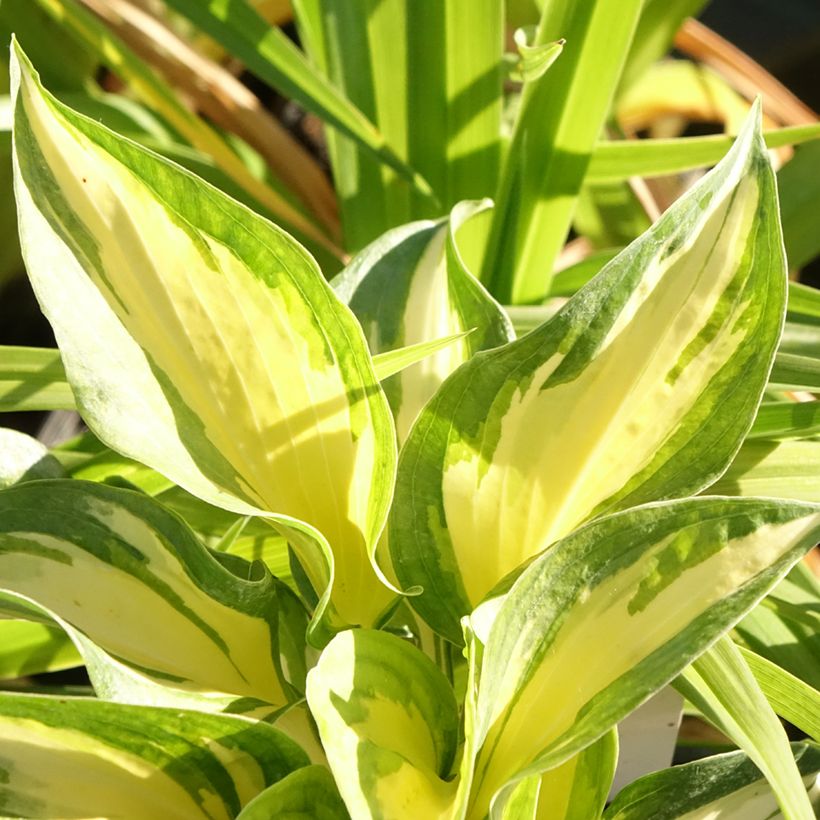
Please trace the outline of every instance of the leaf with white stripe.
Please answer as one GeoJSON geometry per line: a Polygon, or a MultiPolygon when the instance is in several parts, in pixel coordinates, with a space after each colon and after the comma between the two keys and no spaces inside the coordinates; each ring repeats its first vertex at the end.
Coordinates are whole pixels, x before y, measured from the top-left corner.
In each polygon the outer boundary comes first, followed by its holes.
{"type": "Polygon", "coordinates": [[[286,528],[319,595],[332,584],[332,599],[344,623],[372,623],[392,596],[379,580],[370,558],[387,514],[395,468],[395,438],[389,407],[375,375],[362,331],[351,312],[337,300],[312,258],[285,232],[187,172],[65,107],[44,90],[16,44],[13,57],[15,177],[23,250],[32,284],[54,329],[77,404],[89,427],[109,446],[148,465],[202,499],[241,514],[266,514],[286,528]]]}
{"type": "Polygon", "coordinates": [[[36,818],[103,817],[127,817],[131,820],[154,820],[160,817],[170,820],[229,820],[262,791],[308,763],[307,755],[287,736],[264,723],[257,723],[239,718],[159,708],[126,706],[90,699],[55,698],[2,694],[0,700],[0,811],[4,816],[36,818]]]}
{"type": "Polygon", "coordinates": [[[456,794],[457,782],[447,782],[455,759],[458,740],[458,710],[451,686],[430,659],[408,642],[387,633],[368,630],[350,630],[335,637],[322,654],[318,664],[308,675],[307,700],[318,727],[329,764],[351,817],[362,818],[449,818],[456,794]]]}
{"type": "Polygon", "coordinates": [[[0,587],[34,602],[122,666],[150,682],[196,694],[255,698],[279,708],[295,696],[282,672],[278,646],[278,585],[263,566],[232,556],[235,573],[206,549],[179,518],[142,493],[76,480],[54,480],[22,484],[0,492],[0,587]]]}
{"type": "Polygon", "coordinates": [[[649,505],[599,519],[563,540],[531,564],[513,585],[494,617],[483,654],[473,742],[478,750],[468,819],[476,820],[487,813],[495,796],[519,780],[553,768],[584,749],[675,676],[753,606],[815,542],[820,532],[820,506],[761,499],[700,498],[649,505]]]}
{"type": "Polygon", "coordinates": [[[706,718],[745,752],[766,777],[786,818],[798,820],[816,820],[805,790],[800,773],[795,765],[788,738],[783,726],[765,696],[740,652],[729,637],[725,636],[686,669],[675,683],[676,688],[703,713],[706,718]]]}
{"type": "Polygon", "coordinates": [[[548,322],[519,340],[496,350],[479,353],[448,378],[418,419],[402,451],[390,524],[390,547],[397,576],[405,588],[421,586],[425,592],[412,603],[432,627],[451,640],[460,642],[459,618],[471,611],[501,578],[591,517],[655,500],[690,495],[706,487],[724,471],[750,427],[766,383],[784,318],[786,278],[774,177],[759,133],[759,110],[750,117],[728,157],[665,213],[653,228],[625,249],[548,322]]]}
{"type": "Polygon", "coordinates": [[[360,252],[333,282],[335,291],[353,310],[364,330],[372,353],[376,354],[464,333],[458,344],[452,344],[384,384],[384,388],[395,417],[399,443],[403,442],[419,412],[449,374],[478,351],[502,345],[513,338],[512,328],[504,311],[469,271],[459,250],[458,237],[460,229],[492,206],[489,200],[460,202],[445,219],[415,222],[389,231],[360,252]]]}
{"type": "MultiPolygon", "coordinates": [[[[775,797],[765,779],[749,758],[743,752],[730,752],[646,775],[622,790],[604,814],[605,820],[712,820],[774,820],[781,817],[775,797]]],[[[820,791],[817,787],[817,777],[820,772],[820,748],[815,743],[791,743],[792,752],[807,789],[816,807],[820,810],[820,791]]]]}

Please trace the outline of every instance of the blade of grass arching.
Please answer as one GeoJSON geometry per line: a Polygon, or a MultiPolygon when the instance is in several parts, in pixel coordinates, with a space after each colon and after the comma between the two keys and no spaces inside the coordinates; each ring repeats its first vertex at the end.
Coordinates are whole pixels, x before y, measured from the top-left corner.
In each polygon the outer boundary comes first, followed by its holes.
{"type": "Polygon", "coordinates": [[[595,142],[601,134],[643,4],[640,0],[562,0],[546,4],[536,36],[536,45],[566,38],[563,54],[545,75],[524,87],[522,101],[496,197],[496,205],[482,277],[494,295],[503,302],[524,303],[536,302],[548,292],[554,262],[565,240],[595,142]]]}
{"type": "Polygon", "coordinates": [[[288,97],[293,99],[334,127],[345,133],[416,187],[420,192],[430,193],[424,180],[400,158],[394,147],[376,127],[371,120],[324,77],[313,68],[302,52],[277,28],[273,27],[244,0],[214,0],[192,3],[187,0],[168,0],[168,5],[187,18],[244,63],[248,69],[288,97]]]}
{"type": "MultiPolygon", "coordinates": [[[[608,182],[622,180],[634,176],[651,177],[669,175],[716,164],[733,143],[733,137],[720,135],[644,140],[624,140],[599,142],[594,148],[587,173],[587,182],[608,182]]],[[[820,123],[775,129],[764,132],[763,137],[768,149],[804,143],[820,138],[820,123]]]]}
{"type": "Polygon", "coordinates": [[[72,0],[35,0],[49,15],[60,23],[69,34],[78,40],[104,64],[126,82],[135,95],[165,118],[169,124],[196,148],[213,157],[220,168],[264,206],[286,227],[293,230],[305,240],[338,254],[338,249],[314,223],[278,193],[255,177],[219,134],[203,120],[184,107],[171,88],[126,45],[92,14],[72,0]]]}
{"type": "Polygon", "coordinates": [[[341,200],[347,245],[357,249],[395,225],[426,217],[439,216],[458,201],[483,197],[494,192],[499,163],[502,93],[503,3],[499,0],[453,0],[447,3],[420,3],[407,0],[369,0],[352,4],[343,0],[300,0],[295,7],[300,27],[314,61],[377,126],[391,145],[429,182],[438,200],[437,204],[398,182],[394,173],[378,165],[348,139],[329,134],[330,155],[341,200]]]}

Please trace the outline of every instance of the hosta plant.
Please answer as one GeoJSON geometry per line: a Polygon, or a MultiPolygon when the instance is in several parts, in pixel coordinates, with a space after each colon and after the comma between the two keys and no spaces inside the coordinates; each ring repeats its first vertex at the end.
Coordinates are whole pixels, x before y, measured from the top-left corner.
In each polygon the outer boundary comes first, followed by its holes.
{"type": "Polygon", "coordinates": [[[0,606],[7,619],[45,650],[70,640],[89,673],[95,696],[0,694],[0,814],[15,817],[615,818],[718,816],[812,818],[820,752],[810,739],[791,746],[774,708],[818,741],[818,694],[810,685],[733,641],[733,628],[792,570],[820,536],[820,503],[708,491],[727,472],[755,422],[781,337],[788,289],[776,189],[755,106],[727,157],[552,316],[516,340],[508,315],[469,271],[459,236],[489,203],[460,201],[446,217],[393,228],[363,250],[329,286],[312,257],[289,234],[190,173],[70,109],[47,92],[20,48],[13,44],[14,171],[22,248],[32,285],[57,338],[61,357],[44,358],[16,392],[76,405],[91,433],[52,454],[11,435],[18,458],[0,494],[0,606]],[[742,750],[639,779],[605,809],[618,753],[616,725],[670,681],[742,750]]]}

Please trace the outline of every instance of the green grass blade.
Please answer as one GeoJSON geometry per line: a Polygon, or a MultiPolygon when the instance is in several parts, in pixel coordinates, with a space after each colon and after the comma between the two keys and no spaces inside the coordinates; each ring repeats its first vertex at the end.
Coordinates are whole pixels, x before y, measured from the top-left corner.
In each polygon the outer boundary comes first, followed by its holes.
{"type": "Polygon", "coordinates": [[[757,416],[746,439],[776,439],[809,437],[820,433],[820,401],[798,402],[785,401],[764,403],[760,406],[757,416]]]}
{"type": "Polygon", "coordinates": [[[421,3],[410,0],[365,0],[356,4],[343,0],[303,0],[295,6],[315,60],[353,103],[371,119],[405,160],[427,180],[438,198],[437,204],[398,184],[394,173],[378,165],[348,139],[329,133],[330,156],[340,198],[347,245],[357,250],[394,226],[424,217],[438,216],[460,200],[481,198],[494,192],[500,160],[502,97],[503,3],[499,0],[451,0],[446,3],[421,3]]]}
{"type": "Polygon", "coordinates": [[[820,442],[811,440],[778,441],[762,440],[753,440],[745,443],[724,475],[708,489],[709,494],[755,496],[813,500],[820,497],[820,442]]]}
{"type": "Polygon", "coordinates": [[[740,651],[762,690],[778,714],[806,733],[816,741],[820,742],[820,693],[815,689],[769,660],[748,649],[740,647],[740,651]]]}
{"type": "MultiPolygon", "coordinates": [[[[715,164],[733,144],[733,138],[721,135],[645,140],[628,140],[599,142],[594,148],[587,172],[587,180],[593,182],[612,182],[635,176],[647,177],[669,175],[715,164]]],[[[767,147],[774,148],[803,143],[820,138],[820,123],[771,130],[762,134],[767,147]]]]}
{"type": "Polygon", "coordinates": [[[784,388],[795,390],[820,390],[820,359],[810,356],[805,356],[788,353],[777,353],[769,382],[784,388]]]}
{"type": "Polygon", "coordinates": [[[412,184],[427,197],[430,190],[425,180],[403,161],[372,122],[311,65],[302,52],[277,28],[271,27],[259,13],[245,0],[191,2],[187,0],[168,0],[169,5],[222,45],[231,55],[241,60],[252,72],[288,97],[293,99],[334,127],[345,133],[412,184]]]}
{"type": "Polygon", "coordinates": [[[497,194],[495,210],[482,277],[493,294],[502,302],[527,303],[540,300],[548,291],[554,261],[566,238],[592,150],[601,133],[643,3],[639,0],[563,0],[547,4],[536,36],[536,45],[567,38],[562,55],[553,67],[536,82],[526,85],[497,194]]]}
{"type": "Polygon", "coordinates": [[[802,267],[820,254],[820,233],[816,229],[816,217],[820,204],[820,142],[801,146],[790,161],[778,171],[778,183],[785,244],[790,267],[796,269],[802,267]]]}
{"type": "Polygon", "coordinates": [[[60,359],[59,351],[54,349],[0,346],[0,412],[10,412],[40,410],[74,410],[75,402],[60,359]]]}

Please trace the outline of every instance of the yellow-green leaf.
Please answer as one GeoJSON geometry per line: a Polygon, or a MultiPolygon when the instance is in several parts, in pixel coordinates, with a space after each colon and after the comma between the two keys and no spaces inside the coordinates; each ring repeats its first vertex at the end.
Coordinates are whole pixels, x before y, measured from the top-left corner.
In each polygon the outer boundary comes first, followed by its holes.
{"type": "Polygon", "coordinates": [[[376,378],[361,330],[350,311],[337,300],[309,254],[283,231],[195,177],[61,105],[44,90],[16,45],[13,64],[16,189],[24,254],[33,286],[53,327],[81,415],[99,438],[120,452],[148,465],[202,499],[238,513],[268,515],[289,537],[322,601],[318,618],[330,596],[342,623],[371,623],[391,600],[369,560],[385,520],[394,475],[395,436],[387,402],[376,378]]]}
{"type": "Polygon", "coordinates": [[[476,355],[449,377],[421,414],[402,451],[390,524],[390,546],[396,574],[405,588],[421,586],[425,592],[412,603],[432,627],[456,643],[462,638],[459,623],[503,577],[593,516],[655,500],[688,495],[705,488],[726,469],[752,423],[777,346],[785,307],[786,277],[773,174],[759,134],[759,113],[749,119],[734,148],[721,164],[666,212],[656,225],[614,259],[549,321],[516,342],[476,355]]]}

